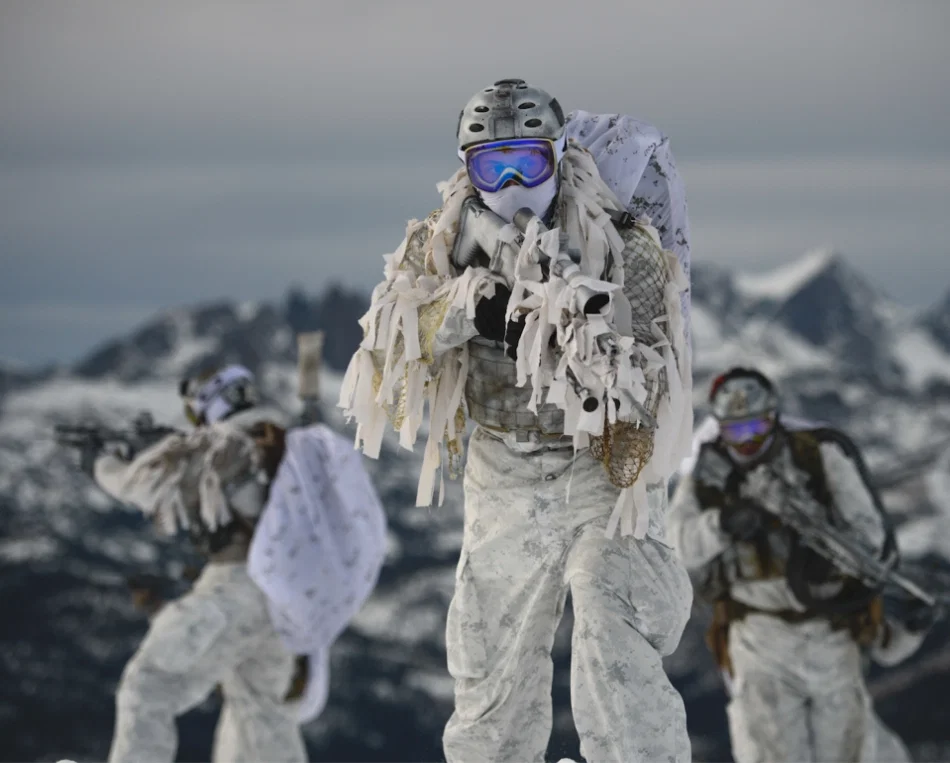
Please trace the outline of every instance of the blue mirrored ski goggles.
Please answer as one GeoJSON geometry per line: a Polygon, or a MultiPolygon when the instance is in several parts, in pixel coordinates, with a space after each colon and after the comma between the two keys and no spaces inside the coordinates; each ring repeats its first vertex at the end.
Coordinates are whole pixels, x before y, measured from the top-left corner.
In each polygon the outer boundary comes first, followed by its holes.
{"type": "Polygon", "coordinates": [[[552,141],[546,139],[526,138],[499,141],[481,144],[469,148],[465,153],[466,168],[471,182],[478,190],[491,193],[497,191],[509,180],[513,180],[527,188],[535,187],[546,181],[554,174],[557,164],[555,149],[552,141]]]}
{"type": "Polygon", "coordinates": [[[772,414],[747,419],[720,422],[720,432],[723,440],[730,444],[742,444],[764,440],[774,428],[775,420],[772,414]]]}

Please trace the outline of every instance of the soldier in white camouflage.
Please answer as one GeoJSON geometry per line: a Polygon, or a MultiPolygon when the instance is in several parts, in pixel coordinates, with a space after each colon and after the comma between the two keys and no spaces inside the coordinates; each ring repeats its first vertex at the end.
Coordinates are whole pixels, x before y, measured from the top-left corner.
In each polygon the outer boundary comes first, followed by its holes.
{"type": "Polygon", "coordinates": [[[552,645],[569,592],[573,601],[572,704],[583,756],[592,763],[690,760],[683,701],[663,670],[662,659],[677,647],[690,610],[691,591],[686,571],[664,539],[667,476],[689,445],[688,251],[685,200],[666,140],[653,127],[622,116],[564,115],[556,99],[519,79],[498,81],[475,95],[460,113],[457,132],[461,170],[441,188],[444,205],[423,221],[412,221],[363,320],[365,338],[346,375],[340,405],[357,420],[364,453],[376,457],[387,416],[407,448],[412,446],[428,401],[430,428],[417,503],[430,503],[444,443],[450,472],[459,464],[466,420],[476,423],[466,454],[464,537],[445,631],[449,671],[455,680],[455,710],[444,732],[444,752],[448,763],[543,761],[552,725],[552,645]],[[662,232],[640,213],[653,210],[662,232]]]}
{"type": "Polygon", "coordinates": [[[829,427],[781,416],[777,391],[770,379],[754,368],[736,367],[715,378],[708,398],[715,423],[709,437],[698,435],[695,453],[675,491],[669,516],[669,538],[684,563],[696,576],[702,597],[713,603],[714,615],[707,638],[729,688],[728,718],[734,758],[740,763],[768,761],[906,761],[902,744],[874,713],[863,675],[864,654],[884,665],[896,664],[917,649],[938,612],[926,606],[915,606],[904,620],[886,616],[880,591],[847,574],[809,547],[783,518],[789,510],[783,491],[756,494],[750,489],[759,474],[798,475],[820,523],[849,537],[872,558],[890,561],[896,553],[895,539],[857,447],[842,433],[829,427]]]}
{"type": "Polygon", "coordinates": [[[207,563],[188,594],[155,608],[146,637],[124,670],[116,697],[116,723],[108,761],[118,763],[174,761],[177,747],[176,717],[203,702],[219,686],[224,706],[215,732],[212,760],[218,763],[246,761],[284,761],[291,763],[307,760],[294,703],[286,701],[303,690],[292,685],[298,663],[282,644],[272,624],[264,594],[248,576],[246,559],[255,521],[264,506],[266,486],[254,464],[273,469],[277,459],[265,455],[287,417],[272,407],[258,405],[253,376],[243,367],[229,366],[207,378],[182,387],[187,413],[197,428],[189,434],[172,434],[128,460],[113,454],[100,456],[95,463],[95,477],[101,488],[118,500],[143,510],[166,533],[186,528],[207,556],[207,563]],[[264,459],[251,458],[251,448],[262,447],[264,459]]]}

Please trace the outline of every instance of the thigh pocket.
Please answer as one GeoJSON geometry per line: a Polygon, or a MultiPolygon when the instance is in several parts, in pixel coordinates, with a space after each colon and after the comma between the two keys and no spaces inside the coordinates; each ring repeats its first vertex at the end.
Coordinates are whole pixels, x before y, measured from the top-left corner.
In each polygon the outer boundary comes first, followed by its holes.
{"type": "Polygon", "coordinates": [[[139,652],[142,660],[168,673],[184,673],[193,668],[212,648],[227,626],[227,618],[214,601],[205,597],[198,598],[192,595],[167,604],[154,619],[139,652]]]}
{"type": "Polygon", "coordinates": [[[464,550],[457,569],[454,595],[449,606],[446,627],[446,646],[448,669],[454,679],[478,679],[487,676],[485,643],[486,645],[487,628],[478,599],[476,582],[474,580],[468,555],[464,550]]]}
{"type": "Polygon", "coordinates": [[[672,549],[661,541],[648,537],[641,541],[630,541],[633,546],[632,552],[630,600],[635,611],[638,629],[663,656],[669,655],[677,648],[690,616],[693,600],[693,589],[688,574],[672,549]]]}

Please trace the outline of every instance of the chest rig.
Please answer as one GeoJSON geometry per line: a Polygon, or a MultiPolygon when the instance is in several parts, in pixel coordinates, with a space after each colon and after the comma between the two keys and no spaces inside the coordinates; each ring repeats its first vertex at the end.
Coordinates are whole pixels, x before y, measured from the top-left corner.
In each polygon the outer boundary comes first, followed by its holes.
{"type": "MultiPolygon", "coordinates": [[[[747,473],[765,461],[787,459],[795,469],[807,475],[806,488],[814,499],[825,508],[830,518],[832,500],[822,462],[818,438],[808,431],[789,432],[779,428],[771,445],[763,456],[748,464],[736,463],[729,455],[725,444],[718,439],[702,446],[694,472],[695,494],[701,510],[723,509],[740,499],[740,489],[747,473]]],[[[785,577],[793,540],[793,532],[782,525],[777,517],[769,516],[765,532],[749,542],[737,542],[721,556],[713,575],[721,587],[735,581],[772,579],[785,577]]]]}
{"type": "MultiPolygon", "coordinates": [[[[506,355],[501,343],[477,337],[469,341],[469,367],[465,390],[465,396],[469,416],[479,425],[501,432],[514,432],[521,438],[535,437],[557,439],[564,433],[564,411],[553,404],[546,403],[539,406],[537,414],[530,411],[528,407],[532,394],[531,386],[518,387],[516,363],[506,355]]],[[[629,213],[605,209],[619,235],[634,226],[634,219],[629,213]]],[[[608,277],[612,264],[608,257],[607,272],[603,277],[608,277]]]]}

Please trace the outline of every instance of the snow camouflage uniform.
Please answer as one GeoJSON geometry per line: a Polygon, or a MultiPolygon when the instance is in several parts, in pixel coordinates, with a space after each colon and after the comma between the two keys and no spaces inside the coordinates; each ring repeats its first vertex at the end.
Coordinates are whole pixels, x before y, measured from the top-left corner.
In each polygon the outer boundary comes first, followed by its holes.
{"type": "Polygon", "coordinates": [[[890,532],[857,450],[841,433],[817,424],[781,417],[779,428],[767,452],[745,467],[731,459],[718,434],[718,422],[712,417],[697,430],[692,457],[684,462],[669,514],[669,538],[688,568],[703,577],[704,596],[714,600],[714,619],[707,638],[724,673],[730,698],[727,710],[734,757],[740,763],[764,761],[909,761],[905,746],[875,715],[863,677],[862,650],[882,665],[897,664],[918,648],[923,636],[905,631],[899,623],[884,620],[879,598],[853,616],[828,617],[811,612],[795,597],[786,579],[787,536],[774,521],[766,538],[751,542],[735,542],[719,528],[720,512],[729,495],[736,495],[746,474],[764,461],[777,462],[806,473],[813,496],[828,509],[832,521],[851,530],[884,555],[890,532]],[[731,470],[724,489],[719,468],[723,457],[730,459],[731,470]]]}
{"type": "MultiPolygon", "coordinates": [[[[116,696],[116,723],[109,761],[174,761],[177,744],[176,717],[204,701],[220,685],[224,702],[214,737],[213,760],[230,763],[242,761],[307,761],[295,705],[285,701],[295,670],[295,657],[285,649],[271,622],[265,597],[246,572],[246,541],[230,543],[212,556],[189,593],[163,606],[153,619],[146,637],[124,671],[116,696]]],[[[285,424],[283,413],[261,406],[245,410],[184,435],[171,435],[128,462],[111,455],[99,457],[94,468],[96,480],[113,498],[140,508],[170,535],[179,527],[190,529],[201,523],[213,530],[225,528],[236,513],[251,520],[259,514],[264,502],[264,487],[248,476],[253,440],[247,435],[264,424],[285,424]]]]}
{"type": "MultiPolygon", "coordinates": [[[[362,321],[366,336],[346,375],[340,405],[359,422],[364,453],[376,457],[387,415],[409,449],[422,419],[422,401],[428,398],[431,424],[417,504],[430,504],[443,440],[448,444],[450,471],[457,467],[467,416],[478,424],[470,438],[464,479],[465,513],[463,544],[445,631],[449,670],[455,681],[455,710],[444,732],[444,753],[450,763],[543,761],[551,729],[552,645],[569,590],[575,614],[571,681],[574,713],[583,755],[590,761],[685,761],[691,757],[683,702],[663,670],[661,659],[676,648],[690,612],[691,594],[688,575],[663,537],[667,478],[688,449],[691,430],[689,351],[686,343],[688,231],[683,190],[666,141],[654,128],[627,117],[578,113],[568,116],[553,227],[564,225],[582,253],[582,266],[604,261],[606,238],[623,269],[622,296],[632,304],[636,345],[658,348],[651,362],[641,361],[647,406],[659,414],[657,427],[606,425],[600,438],[579,431],[577,412],[551,392],[535,414],[528,376],[537,381],[537,360],[548,350],[542,309],[529,314],[514,362],[506,359],[500,345],[478,336],[473,321],[477,299],[491,295],[494,283],[480,266],[458,272],[449,263],[462,201],[475,193],[464,168],[441,187],[444,205],[422,222],[411,222],[400,250],[387,257],[387,280],[375,290],[372,307],[362,321]],[[614,226],[604,209],[651,210],[661,230],[633,220],[614,226]]],[[[508,306],[508,315],[520,304],[517,287],[508,306]]],[[[562,343],[555,353],[571,351],[562,343]]]]}

